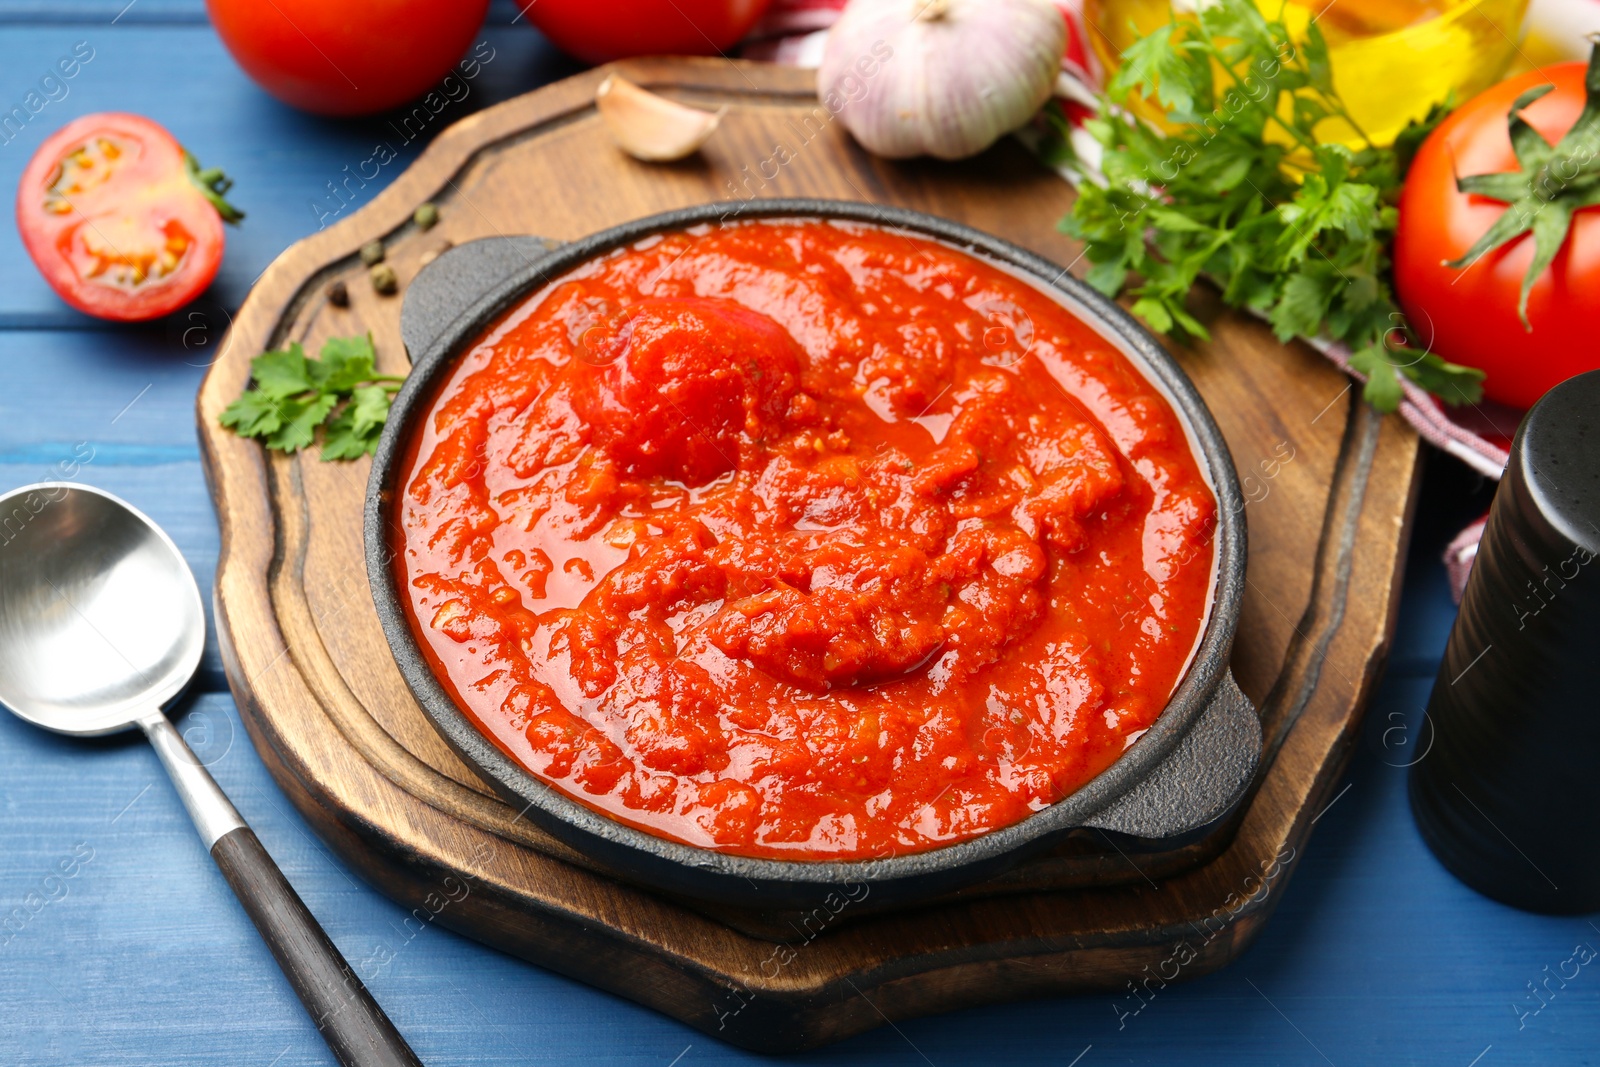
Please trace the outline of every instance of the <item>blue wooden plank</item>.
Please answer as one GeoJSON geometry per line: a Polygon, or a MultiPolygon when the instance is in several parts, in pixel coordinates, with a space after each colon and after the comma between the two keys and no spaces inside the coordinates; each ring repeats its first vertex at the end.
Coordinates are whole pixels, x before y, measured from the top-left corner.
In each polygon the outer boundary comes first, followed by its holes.
{"type": "Polygon", "coordinates": [[[195,347],[185,349],[181,332],[155,325],[123,328],[114,332],[17,330],[0,332],[0,464],[41,464],[70,453],[77,442],[90,440],[110,457],[141,445],[157,451],[150,458],[181,461],[198,459],[192,411],[193,397],[210,361],[209,349],[192,336],[195,347]]]}
{"type": "MultiPolygon", "coordinates": [[[[390,116],[353,120],[331,120],[303,114],[277,102],[253,84],[232,61],[208,24],[153,26],[120,23],[111,25],[9,25],[0,36],[0,114],[20,105],[53,63],[81,40],[95,51],[58,103],[48,103],[11,141],[0,146],[0,187],[8,201],[27,159],[50,132],[76,116],[103,110],[128,110],[161,122],[206,165],[224,168],[237,183],[230,197],[248,216],[240,227],[229,229],[227,256],[208,297],[213,304],[235,309],[263,269],[290,243],[351,212],[399,174],[427,141],[452,121],[578,69],[527,25],[489,25],[480,34],[485,62],[423,132],[409,141],[390,116]],[[356,171],[381,142],[391,146],[397,157],[373,180],[342,203],[329,192],[329,183],[344,184],[346,166],[356,171]]],[[[0,227],[0,327],[101,327],[63,305],[46,286],[25,255],[13,226],[0,227]]]]}
{"type": "MultiPolygon", "coordinates": [[[[149,24],[170,25],[201,24],[207,21],[205,0],[8,0],[0,9],[0,24],[149,24]]],[[[486,18],[487,25],[510,24],[521,19],[520,8],[511,0],[492,0],[486,18]]]]}

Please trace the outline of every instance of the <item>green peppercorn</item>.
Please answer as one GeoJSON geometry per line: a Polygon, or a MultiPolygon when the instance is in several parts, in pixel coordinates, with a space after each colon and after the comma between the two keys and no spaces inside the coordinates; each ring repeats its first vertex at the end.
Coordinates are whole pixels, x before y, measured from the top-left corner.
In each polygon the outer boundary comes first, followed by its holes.
{"type": "Polygon", "coordinates": [[[371,267],[369,274],[374,290],[381,294],[388,295],[394,294],[398,288],[398,279],[393,267],[385,263],[379,263],[371,267]]]}
{"type": "Polygon", "coordinates": [[[372,267],[382,262],[385,258],[385,250],[381,241],[374,240],[363,245],[360,250],[360,259],[365,266],[372,267]]]}
{"type": "Polygon", "coordinates": [[[432,228],[438,221],[439,215],[437,207],[432,202],[426,202],[416,208],[413,217],[413,221],[418,228],[425,231],[432,228]]]}

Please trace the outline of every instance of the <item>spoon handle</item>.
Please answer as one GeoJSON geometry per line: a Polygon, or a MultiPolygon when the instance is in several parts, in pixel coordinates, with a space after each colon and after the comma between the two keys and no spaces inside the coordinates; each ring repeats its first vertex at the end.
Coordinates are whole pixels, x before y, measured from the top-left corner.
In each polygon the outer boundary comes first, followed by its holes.
{"type": "Polygon", "coordinates": [[[344,1067],[423,1067],[419,1060],[337,949],[236,809],[164,714],[157,712],[140,719],[140,724],[164,764],[212,857],[244,907],[335,1056],[344,1067]]]}

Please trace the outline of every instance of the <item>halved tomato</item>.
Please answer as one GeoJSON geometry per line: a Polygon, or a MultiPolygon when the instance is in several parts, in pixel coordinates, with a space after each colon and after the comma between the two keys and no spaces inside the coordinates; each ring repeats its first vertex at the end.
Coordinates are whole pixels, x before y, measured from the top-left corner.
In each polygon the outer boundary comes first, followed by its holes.
{"type": "Polygon", "coordinates": [[[16,219],[26,249],[47,282],[67,304],[94,316],[121,321],[143,321],[165,315],[190,302],[210,285],[219,267],[225,243],[222,221],[235,222],[244,217],[222,198],[231,183],[217,170],[204,171],[163,126],[141,116],[111,112],[84,116],[69,123],[44,141],[24,170],[17,193],[16,219]]]}

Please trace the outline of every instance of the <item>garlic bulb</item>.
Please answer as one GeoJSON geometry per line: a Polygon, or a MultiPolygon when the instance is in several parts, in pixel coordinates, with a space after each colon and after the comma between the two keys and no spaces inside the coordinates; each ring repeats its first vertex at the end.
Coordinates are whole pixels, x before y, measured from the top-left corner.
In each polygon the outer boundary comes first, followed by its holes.
{"type": "Polygon", "coordinates": [[[684,105],[650,92],[618,75],[611,74],[601,83],[596,92],[596,105],[601,118],[620,147],[629,154],[643,161],[665,162],[683,159],[697,151],[716,129],[727,108],[712,113],[684,105]]]}
{"type": "Polygon", "coordinates": [[[818,77],[819,97],[830,113],[838,116],[862,145],[874,153],[891,159],[926,155],[958,160],[982,152],[1001,136],[1024,125],[1049,98],[1059,72],[1066,34],[1065,18],[1050,0],[851,0],[829,34],[818,77]]]}

